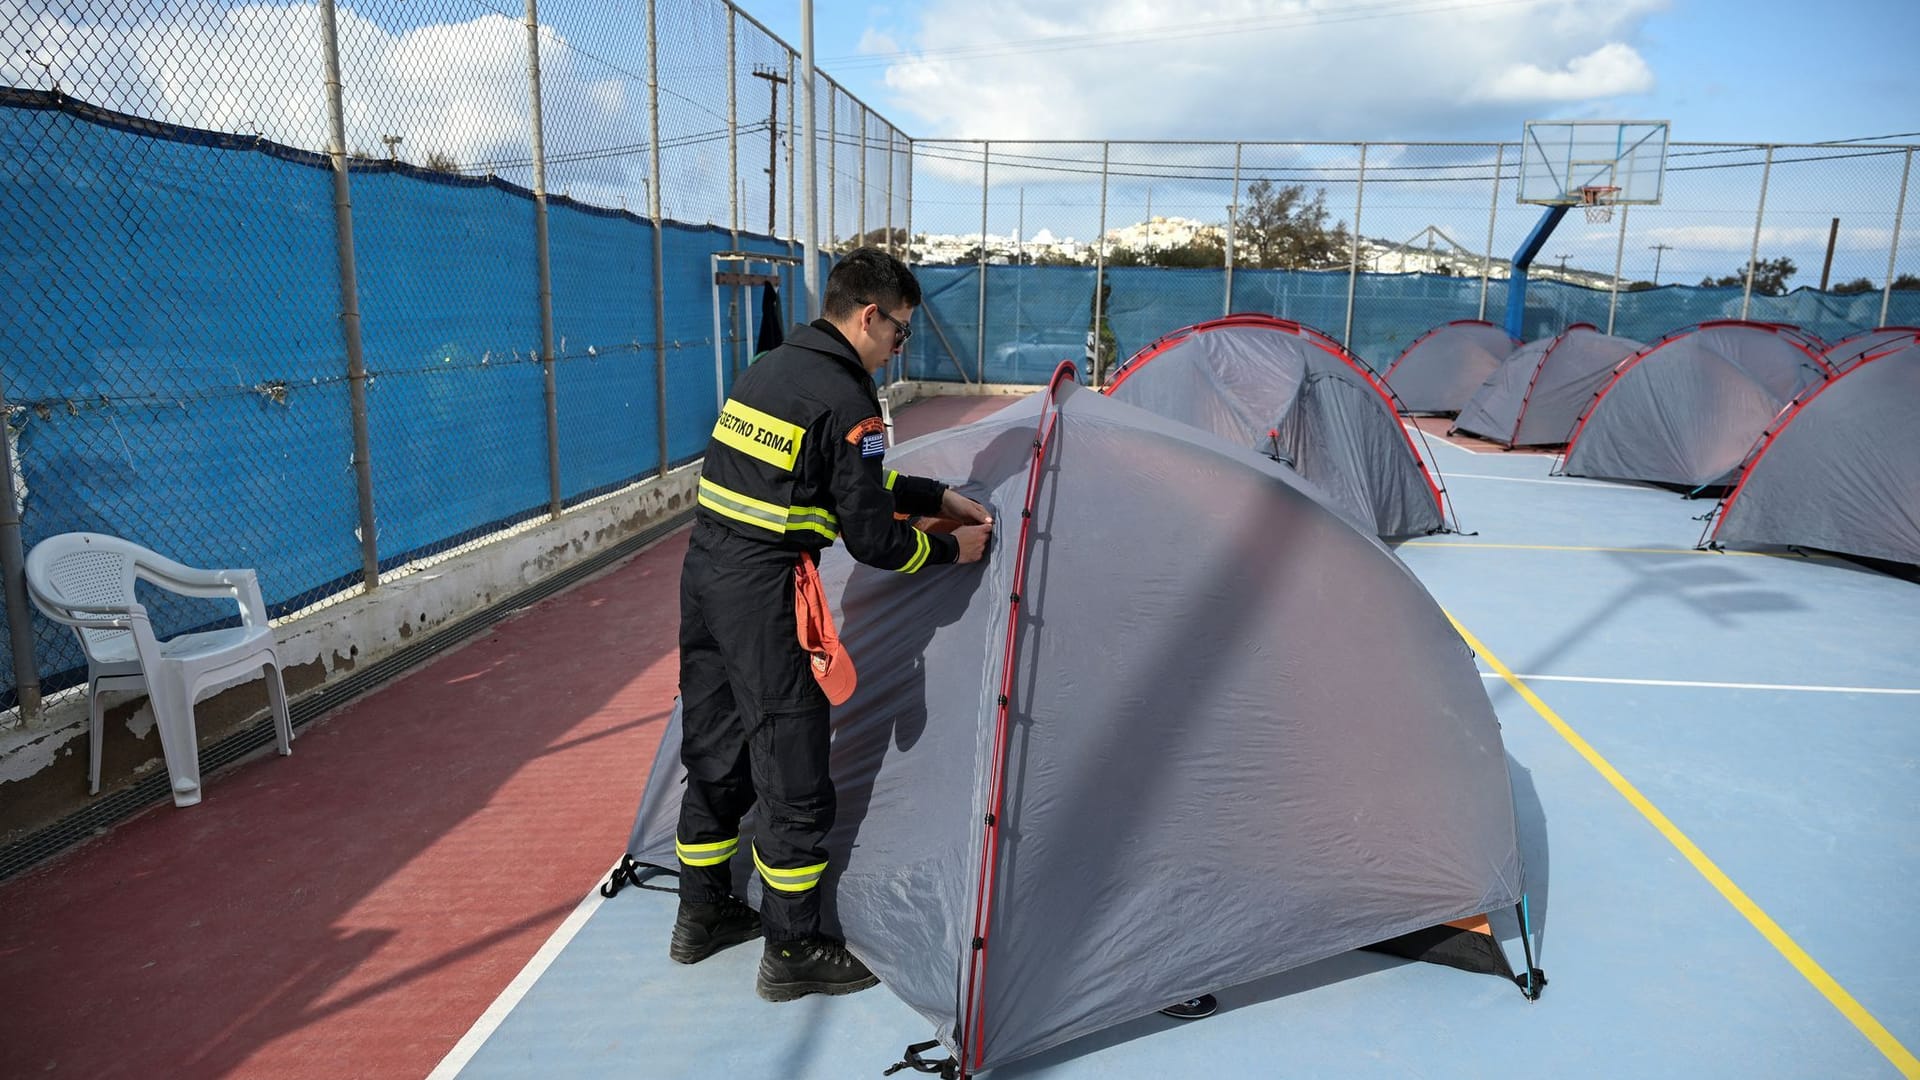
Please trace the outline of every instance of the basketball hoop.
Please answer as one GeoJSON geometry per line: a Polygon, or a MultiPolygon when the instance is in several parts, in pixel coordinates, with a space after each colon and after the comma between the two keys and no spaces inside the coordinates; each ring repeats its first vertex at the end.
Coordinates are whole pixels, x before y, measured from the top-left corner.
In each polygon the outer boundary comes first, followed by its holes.
{"type": "Polygon", "coordinates": [[[1580,188],[1581,204],[1585,212],[1586,220],[1590,223],[1603,223],[1611,220],[1613,209],[1613,200],[1619,191],[1619,187],[1608,185],[1591,185],[1580,188]]]}

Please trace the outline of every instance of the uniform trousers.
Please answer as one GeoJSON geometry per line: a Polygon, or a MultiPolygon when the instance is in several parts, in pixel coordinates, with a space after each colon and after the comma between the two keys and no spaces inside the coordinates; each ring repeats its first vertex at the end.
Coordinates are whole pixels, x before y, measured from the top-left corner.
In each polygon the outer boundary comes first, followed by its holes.
{"type": "Polygon", "coordinates": [[[829,772],[830,706],[796,637],[793,571],[800,554],[742,538],[724,527],[703,521],[696,524],[683,565],[681,582],[680,685],[682,704],[681,759],[688,773],[678,832],[683,900],[714,902],[728,895],[732,883],[731,858],[751,858],[765,885],[760,912],[768,941],[794,941],[820,933],[820,886],[828,860],[825,841],[835,819],[836,799],[829,772]],[[740,821],[758,800],[760,828],[748,849],[735,851],[740,821]]]}

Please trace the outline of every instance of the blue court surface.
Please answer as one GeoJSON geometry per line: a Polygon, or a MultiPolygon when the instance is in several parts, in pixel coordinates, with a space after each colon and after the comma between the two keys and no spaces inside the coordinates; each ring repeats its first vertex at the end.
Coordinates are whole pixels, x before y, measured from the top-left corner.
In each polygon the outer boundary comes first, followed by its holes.
{"type": "MultiPolygon", "coordinates": [[[[1551,983],[1536,1004],[1495,978],[1357,952],[1220,994],[1221,1013],[1193,1023],[1152,1016],[984,1075],[1006,1077],[1920,1077],[1920,900],[1920,586],[1833,557],[1693,552],[1706,503],[1651,488],[1549,477],[1550,457],[1473,451],[1431,440],[1466,533],[1408,542],[1397,549],[1474,644],[1509,752],[1539,956],[1551,983]]],[[[676,899],[669,893],[628,889],[609,901],[592,896],[444,1064],[438,1076],[875,1077],[931,1027],[881,988],[844,998],[766,1005],[752,994],[758,945],[733,948],[693,968],[671,964],[665,952],[676,899]]],[[[1518,967],[1518,928],[1511,916],[1494,922],[1518,967]]]]}

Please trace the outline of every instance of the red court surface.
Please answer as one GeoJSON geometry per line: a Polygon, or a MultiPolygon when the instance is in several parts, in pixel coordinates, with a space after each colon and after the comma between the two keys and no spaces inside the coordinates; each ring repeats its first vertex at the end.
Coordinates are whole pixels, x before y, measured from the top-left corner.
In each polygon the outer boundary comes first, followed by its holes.
{"type": "MultiPolygon", "coordinates": [[[[427,1075],[620,855],[676,689],[677,576],[687,534],[683,528],[618,567],[510,617],[456,649],[299,731],[292,758],[261,757],[209,776],[205,802],[188,810],[160,806],[0,886],[0,985],[8,988],[0,1022],[0,1076],[336,1078],[427,1075]]],[[[1013,398],[933,398],[900,410],[895,429],[901,439],[997,410],[1013,398]]]]}

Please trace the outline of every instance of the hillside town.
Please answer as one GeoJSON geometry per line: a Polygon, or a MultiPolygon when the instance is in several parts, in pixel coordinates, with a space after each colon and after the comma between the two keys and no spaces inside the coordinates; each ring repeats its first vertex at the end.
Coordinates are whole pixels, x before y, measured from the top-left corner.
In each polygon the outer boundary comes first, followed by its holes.
{"type": "MultiPolygon", "coordinates": [[[[1359,270],[1387,274],[1422,273],[1504,279],[1510,270],[1508,260],[1497,252],[1489,267],[1485,255],[1469,250],[1432,225],[1408,241],[1390,241],[1369,237],[1360,237],[1359,270]]],[[[1110,262],[1117,250],[1143,256],[1150,252],[1204,245],[1225,251],[1226,226],[1183,217],[1155,215],[1134,223],[1107,230],[1105,235],[1110,262]]],[[[1094,265],[1096,244],[1041,228],[1029,235],[986,233],[984,245],[987,263],[998,265],[1094,265]]],[[[914,260],[923,265],[951,265],[979,261],[982,245],[980,232],[960,234],[916,233],[911,240],[914,260]]],[[[1609,288],[1612,280],[1608,273],[1538,262],[1528,272],[1533,280],[1556,280],[1591,288],[1609,288]]]]}

